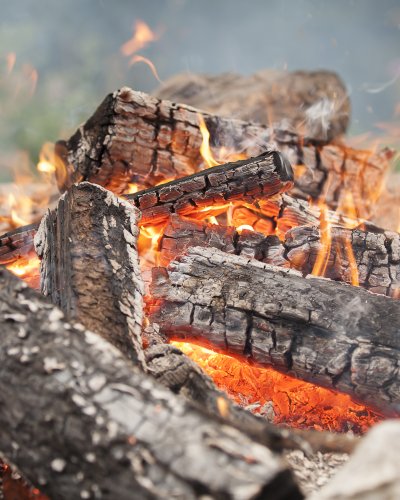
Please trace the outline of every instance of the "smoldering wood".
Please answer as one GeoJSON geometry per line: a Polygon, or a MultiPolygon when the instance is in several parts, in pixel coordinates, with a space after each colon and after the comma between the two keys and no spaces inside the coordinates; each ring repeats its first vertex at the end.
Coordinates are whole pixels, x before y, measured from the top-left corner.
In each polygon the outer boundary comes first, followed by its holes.
{"type": "Polygon", "coordinates": [[[85,182],[73,186],[60,199],[55,210],[47,212],[35,237],[36,249],[41,261],[41,290],[44,295],[50,297],[53,303],[61,308],[69,321],[77,321],[108,340],[136,362],[144,363],[141,335],[143,312],[143,298],[144,288],[139,265],[137,246],[139,211],[125,200],[120,199],[110,192],[99,186],[85,182]]]}
{"type": "Polygon", "coordinates": [[[370,194],[383,180],[392,153],[386,150],[376,154],[369,151],[359,151],[339,145],[322,145],[288,131],[274,130],[266,126],[205,113],[185,105],[158,99],[125,87],[106,97],[94,114],[68,141],[58,141],[57,154],[64,162],[67,173],[66,182],[60,182],[60,188],[65,189],[73,183],[85,180],[100,184],[117,193],[129,192],[129,183],[136,183],[145,188],[171,179],[193,174],[204,166],[200,151],[202,136],[200,129],[199,114],[203,116],[210,135],[210,146],[216,148],[224,146],[226,150],[244,154],[248,157],[256,156],[271,148],[277,149],[286,155],[292,164],[297,166],[294,194],[298,197],[317,199],[323,193],[327,204],[336,209],[350,192],[362,218],[367,217],[373,203],[370,194]]]}
{"type": "Polygon", "coordinates": [[[6,265],[13,262],[19,258],[30,256],[35,254],[33,239],[40,224],[30,224],[6,233],[0,237],[0,265],[6,265]]]}
{"type": "Polygon", "coordinates": [[[259,198],[267,199],[287,190],[292,186],[293,174],[290,164],[279,152],[271,151],[258,156],[258,157],[214,167],[201,172],[126,196],[129,201],[141,210],[141,225],[149,224],[153,225],[164,221],[173,213],[188,215],[205,209],[210,206],[226,205],[227,203],[239,200],[244,203],[256,203],[259,198]]]}
{"type": "Polygon", "coordinates": [[[103,498],[107,499],[158,498],[198,498],[205,495],[215,498],[263,498],[296,499],[301,497],[290,473],[284,464],[266,448],[254,442],[238,431],[207,416],[136,368],[114,347],[99,336],[86,330],[82,325],[66,323],[62,312],[7,271],[0,270],[1,329],[0,416],[0,450],[5,459],[16,466],[30,481],[51,498],[103,498]]]}
{"type": "Polygon", "coordinates": [[[150,311],[150,319],[159,327],[162,334],[175,339],[201,339],[226,352],[245,356],[261,365],[269,365],[282,372],[319,385],[346,393],[359,402],[387,415],[400,414],[399,335],[400,302],[390,298],[374,294],[360,288],[315,277],[304,278],[299,272],[267,265],[256,260],[229,254],[216,249],[195,247],[188,250],[187,254],[172,262],[167,268],[154,268],[151,294],[155,301],[150,311]]]}
{"type": "Polygon", "coordinates": [[[343,82],[337,74],[329,71],[298,71],[290,72],[266,69],[249,76],[245,76],[233,73],[227,73],[216,75],[197,74],[188,72],[172,76],[155,91],[156,97],[192,106],[217,115],[242,119],[242,120],[274,125],[278,129],[290,127],[301,135],[324,141],[329,141],[345,133],[348,126],[350,114],[350,100],[343,82]]]}
{"type": "MultiPolygon", "coordinates": [[[[197,246],[217,248],[225,252],[253,258],[265,263],[281,267],[297,269],[304,276],[311,274],[318,254],[324,251],[319,228],[314,226],[301,226],[290,229],[281,240],[275,235],[264,236],[264,234],[248,230],[237,232],[235,228],[192,220],[174,215],[170,219],[163,232],[159,243],[160,265],[165,266],[176,257],[184,253],[190,246],[197,246]]],[[[400,298],[400,235],[393,232],[368,232],[357,229],[331,227],[331,242],[324,276],[332,280],[352,283],[352,273],[356,273],[360,286],[371,291],[396,298],[400,298]],[[350,256],[349,245],[354,259],[350,256]]]]}

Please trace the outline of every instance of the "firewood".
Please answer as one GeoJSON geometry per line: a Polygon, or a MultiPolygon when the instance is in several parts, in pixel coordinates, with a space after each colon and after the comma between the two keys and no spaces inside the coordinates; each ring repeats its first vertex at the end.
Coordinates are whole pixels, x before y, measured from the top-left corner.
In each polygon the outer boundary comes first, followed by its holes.
{"type": "Polygon", "coordinates": [[[172,212],[186,215],[204,210],[209,206],[226,206],[227,203],[238,200],[244,203],[256,203],[259,198],[266,199],[289,189],[292,185],[293,174],[290,165],[284,157],[279,153],[272,151],[251,159],[214,167],[192,175],[133,194],[126,196],[128,200],[142,211],[141,225],[149,224],[153,225],[165,221],[172,212]]]}
{"type": "Polygon", "coordinates": [[[35,254],[33,240],[39,224],[30,224],[6,233],[0,237],[0,262],[3,266],[13,262],[22,256],[25,257],[35,254]]]}
{"type": "Polygon", "coordinates": [[[69,499],[74,498],[134,499],[153,498],[198,498],[205,495],[211,498],[253,499],[257,498],[296,499],[301,497],[290,473],[284,464],[266,448],[252,441],[241,433],[205,415],[181,398],[176,396],[145,374],[141,373],[115,348],[99,336],[86,330],[80,325],[66,323],[62,312],[6,270],[0,270],[0,323],[2,335],[0,354],[0,427],[0,452],[5,459],[16,465],[29,480],[51,498],[69,499]]]}
{"type": "Polygon", "coordinates": [[[162,334],[174,339],[197,338],[227,352],[245,356],[257,363],[271,366],[280,371],[319,385],[347,393],[356,400],[386,414],[397,414],[400,410],[400,380],[398,366],[400,343],[400,303],[390,298],[374,294],[360,288],[315,277],[303,278],[299,272],[267,265],[256,260],[229,254],[216,249],[195,247],[165,268],[154,268],[151,289],[153,303],[149,305],[151,321],[158,325],[162,334]]]}
{"type": "MultiPolygon", "coordinates": [[[[305,276],[311,273],[318,253],[324,251],[318,227],[312,226],[301,226],[290,229],[281,240],[275,235],[266,236],[257,232],[246,230],[237,233],[234,227],[228,227],[192,220],[174,215],[170,219],[162,234],[159,245],[160,255],[160,264],[164,266],[192,246],[213,247],[226,252],[253,258],[268,264],[296,269],[305,276]]],[[[358,277],[359,285],[371,291],[396,298],[400,298],[400,236],[393,232],[369,232],[358,229],[349,229],[332,226],[331,233],[332,241],[327,259],[328,263],[324,276],[337,281],[352,283],[352,267],[356,267],[353,272],[358,277]],[[350,245],[354,262],[348,254],[350,245]]]]}
{"type": "Polygon", "coordinates": [[[359,211],[358,217],[367,217],[375,200],[374,191],[378,194],[378,188],[387,170],[391,153],[387,151],[376,154],[366,151],[358,151],[339,145],[322,146],[287,131],[273,130],[265,126],[208,114],[190,107],[158,99],[125,87],[107,96],[91,118],[67,141],[58,141],[57,154],[63,160],[68,176],[63,175],[59,188],[64,189],[75,182],[89,181],[102,185],[119,194],[127,192],[129,183],[136,183],[143,187],[151,187],[158,183],[192,174],[204,166],[200,151],[202,140],[199,119],[199,112],[203,117],[210,134],[210,145],[216,148],[221,146],[249,157],[258,155],[273,147],[288,156],[290,162],[297,167],[294,195],[306,198],[319,198],[322,192],[327,204],[335,209],[350,192],[359,211]]]}
{"type": "Polygon", "coordinates": [[[343,82],[335,73],[327,71],[299,71],[289,72],[266,69],[249,76],[244,76],[233,73],[214,75],[195,74],[187,72],[173,76],[163,83],[155,93],[156,97],[193,106],[214,114],[239,118],[243,120],[273,125],[279,128],[290,126],[298,131],[301,135],[324,141],[329,141],[345,133],[349,122],[350,110],[350,100],[343,82]]]}
{"type": "Polygon", "coordinates": [[[44,295],[50,297],[53,303],[61,308],[69,321],[76,321],[107,339],[132,359],[144,363],[141,341],[141,334],[143,307],[143,284],[138,261],[137,244],[139,211],[125,200],[119,199],[112,193],[99,186],[85,182],[74,186],[61,197],[55,210],[48,212],[43,219],[35,239],[37,252],[41,259],[41,290],[44,295]]]}

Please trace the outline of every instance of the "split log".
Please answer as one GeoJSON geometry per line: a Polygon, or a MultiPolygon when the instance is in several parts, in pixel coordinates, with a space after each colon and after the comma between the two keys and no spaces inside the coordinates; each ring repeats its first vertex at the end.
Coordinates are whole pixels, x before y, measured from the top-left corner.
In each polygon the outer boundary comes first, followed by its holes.
{"type": "Polygon", "coordinates": [[[174,339],[197,338],[229,353],[246,356],[260,365],[271,365],[276,369],[307,381],[346,393],[360,402],[388,415],[400,413],[399,337],[400,323],[400,303],[395,300],[344,284],[314,277],[304,278],[297,271],[278,268],[250,259],[225,253],[218,250],[195,247],[188,250],[188,254],[171,263],[168,268],[154,268],[151,292],[154,304],[150,307],[150,320],[158,325],[162,334],[174,339]]]}
{"type": "Polygon", "coordinates": [[[377,154],[366,151],[358,151],[339,145],[320,146],[309,140],[287,131],[273,130],[265,126],[208,114],[190,107],[158,99],[125,87],[107,96],[92,117],[67,141],[58,141],[56,154],[63,160],[68,175],[66,182],[60,182],[60,188],[65,189],[74,182],[89,181],[102,185],[118,194],[128,192],[129,183],[135,183],[142,187],[151,187],[158,183],[192,174],[202,168],[203,162],[200,152],[202,141],[199,118],[201,114],[210,133],[210,145],[214,148],[221,147],[248,157],[256,156],[273,147],[286,155],[291,163],[297,166],[294,195],[306,198],[319,198],[322,193],[328,205],[336,209],[350,192],[359,211],[358,217],[367,217],[388,167],[388,159],[393,155],[387,151],[377,154]]]}
{"type": "MultiPolygon", "coordinates": [[[[182,218],[176,215],[171,217],[159,240],[160,265],[165,266],[192,246],[210,247],[219,249],[226,252],[253,258],[265,263],[281,267],[297,269],[305,276],[312,273],[317,255],[324,251],[318,227],[312,226],[300,226],[287,231],[283,240],[274,235],[266,236],[258,232],[246,230],[239,232],[233,227],[228,227],[182,218]]],[[[327,265],[324,276],[332,280],[352,283],[352,276],[356,275],[360,286],[374,292],[396,298],[400,298],[400,235],[392,232],[368,232],[357,229],[352,230],[332,226],[331,233],[332,240],[327,258],[327,265]]]]}
{"type": "Polygon", "coordinates": [[[61,308],[69,321],[77,321],[111,342],[133,360],[144,363],[141,342],[141,336],[143,305],[143,284],[140,271],[137,251],[138,221],[140,214],[135,207],[99,186],[88,183],[82,183],[74,186],[61,197],[55,210],[47,213],[43,219],[35,239],[37,253],[41,259],[41,290],[44,295],[50,297],[53,303],[61,308]]]}
{"type": "Polygon", "coordinates": [[[140,225],[149,224],[153,225],[165,221],[173,213],[184,215],[203,211],[208,206],[226,206],[227,203],[239,200],[243,203],[256,203],[259,198],[267,199],[289,189],[292,185],[293,173],[290,165],[284,157],[279,153],[272,151],[253,158],[210,168],[196,174],[129,195],[126,198],[140,209],[142,214],[140,225]]]}
{"type": "Polygon", "coordinates": [[[102,498],[106,499],[181,498],[199,498],[204,495],[213,498],[250,499],[263,498],[295,499],[302,498],[287,467],[268,450],[237,431],[201,413],[183,399],[174,395],[147,375],[134,370],[131,363],[111,344],[80,326],[66,323],[61,311],[8,272],[0,270],[1,327],[0,370],[0,451],[7,461],[17,466],[29,480],[52,498],[102,498]]]}
{"type": "Polygon", "coordinates": [[[185,73],[172,76],[155,92],[156,97],[193,106],[217,115],[238,118],[247,121],[270,124],[279,129],[290,127],[301,135],[324,141],[329,141],[345,133],[348,126],[350,114],[350,100],[343,82],[336,73],[328,71],[298,71],[290,72],[266,69],[249,76],[244,76],[233,73],[227,73],[214,76],[201,74],[185,73]]]}

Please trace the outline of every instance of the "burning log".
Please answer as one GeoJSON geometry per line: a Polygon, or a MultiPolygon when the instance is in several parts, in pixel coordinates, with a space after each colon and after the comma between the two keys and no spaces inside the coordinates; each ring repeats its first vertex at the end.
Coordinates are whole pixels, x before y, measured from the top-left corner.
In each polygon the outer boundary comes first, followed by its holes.
{"type": "Polygon", "coordinates": [[[296,499],[301,497],[289,471],[269,450],[255,443],[236,430],[220,424],[161,386],[148,375],[138,373],[119,351],[103,339],[80,326],[66,323],[61,311],[49,303],[8,272],[0,270],[0,286],[2,342],[0,352],[0,404],[3,410],[0,414],[0,448],[2,456],[15,465],[45,493],[54,498],[172,498],[197,498],[202,495],[225,498],[263,498],[296,499]]]}
{"type": "Polygon", "coordinates": [[[292,186],[292,171],[290,165],[284,157],[279,153],[272,151],[251,159],[214,167],[192,175],[133,194],[127,196],[127,199],[137,206],[142,211],[141,225],[162,223],[173,213],[184,215],[203,211],[209,206],[224,206],[232,201],[239,200],[244,203],[255,203],[259,198],[267,199],[288,189],[292,186]]]}
{"type": "Polygon", "coordinates": [[[99,186],[88,183],[82,183],[74,186],[61,197],[55,210],[47,213],[43,219],[35,239],[37,252],[41,260],[41,291],[46,296],[50,296],[53,303],[61,308],[69,321],[77,321],[108,340],[135,361],[144,362],[141,344],[142,312],[143,308],[143,284],[138,262],[137,245],[139,211],[128,203],[99,186]]]}
{"type": "Polygon", "coordinates": [[[187,254],[169,265],[168,270],[163,268],[154,269],[151,293],[155,303],[150,305],[151,321],[159,325],[161,333],[172,339],[199,339],[227,352],[245,356],[259,364],[272,366],[279,371],[288,372],[298,378],[346,393],[359,401],[387,414],[398,414],[400,410],[400,383],[398,367],[400,342],[399,335],[400,302],[358,288],[319,278],[304,279],[297,271],[284,270],[250,259],[225,253],[218,250],[195,247],[189,250],[187,254]]]}
{"type": "Polygon", "coordinates": [[[327,71],[301,71],[289,72],[274,70],[263,70],[249,76],[227,73],[215,76],[189,73],[175,75],[162,84],[156,93],[156,97],[196,107],[221,116],[229,116],[252,122],[273,124],[280,128],[290,126],[296,129],[301,135],[324,141],[329,141],[345,133],[349,122],[350,110],[350,100],[343,82],[335,73],[327,71]]]}
{"type": "Polygon", "coordinates": [[[357,229],[352,230],[338,227],[331,227],[331,241],[327,251],[321,241],[320,229],[312,226],[300,226],[287,231],[283,240],[274,235],[266,236],[257,232],[246,230],[239,232],[233,227],[226,227],[187,219],[176,216],[172,216],[164,230],[159,244],[160,264],[164,266],[192,246],[210,247],[217,248],[225,252],[253,258],[268,264],[300,270],[304,277],[312,273],[317,256],[326,250],[325,260],[327,264],[324,276],[333,280],[351,283],[356,279],[359,285],[371,291],[396,298],[400,297],[400,235],[392,232],[368,232],[357,229]]]}
{"type": "Polygon", "coordinates": [[[129,183],[135,183],[143,187],[152,187],[158,183],[192,174],[199,170],[203,162],[200,150],[202,139],[199,118],[200,113],[210,134],[210,147],[223,146],[229,150],[249,157],[258,155],[271,148],[271,142],[280,151],[287,155],[291,163],[296,166],[295,196],[318,199],[322,192],[328,205],[335,209],[350,192],[362,218],[367,217],[388,167],[388,159],[392,154],[385,151],[377,155],[367,151],[357,151],[337,145],[321,146],[287,131],[272,130],[265,126],[208,114],[189,107],[158,99],[125,87],[106,97],[95,113],[67,142],[61,140],[57,146],[57,154],[64,162],[68,173],[66,182],[60,182],[60,188],[65,189],[75,182],[88,181],[102,185],[119,194],[129,191],[129,183]]]}
{"type": "Polygon", "coordinates": [[[39,224],[31,224],[16,229],[5,234],[0,237],[0,262],[3,266],[13,262],[20,257],[27,257],[35,255],[33,240],[39,224]]]}

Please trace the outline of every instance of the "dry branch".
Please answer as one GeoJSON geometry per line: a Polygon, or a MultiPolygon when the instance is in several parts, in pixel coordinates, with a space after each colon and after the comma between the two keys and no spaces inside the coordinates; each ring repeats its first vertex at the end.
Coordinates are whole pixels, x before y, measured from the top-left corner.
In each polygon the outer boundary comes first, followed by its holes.
{"type": "Polygon", "coordinates": [[[205,496],[216,498],[249,499],[263,498],[296,499],[301,497],[289,471],[269,450],[251,441],[241,433],[203,414],[146,375],[137,372],[118,350],[100,337],[80,327],[66,323],[60,311],[8,272],[0,270],[1,327],[0,372],[0,451],[9,463],[15,464],[33,483],[52,498],[68,499],[73,498],[136,499],[151,498],[198,498],[205,496]]]}
{"type": "Polygon", "coordinates": [[[140,271],[137,251],[138,221],[140,214],[136,208],[99,186],[88,183],[82,183],[74,186],[61,197],[55,210],[47,213],[43,219],[35,239],[37,252],[41,260],[41,291],[46,296],[50,296],[53,303],[61,308],[69,321],[77,321],[108,340],[135,361],[144,362],[141,341],[141,334],[143,307],[143,284],[140,271]]]}
{"type": "Polygon", "coordinates": [[[216,250],[196,247],[188,250],[188,254],[171,263],[168,268],[154,269],[151,292],[155,302],[151,315],[152,321],[158,324],[163,335],[175,338],[199,338],[229,353],[244,355],[258,363],[272,366],[280,371],[290,373],[298,378],[349,394],[357,400],[387,414],[400,413],[399,339],[400,321],[400,303],[387,297],[376,295],[362,289],[320,278],[303,278],[300,273],[275,267],[250,259],[216,250]]]}

